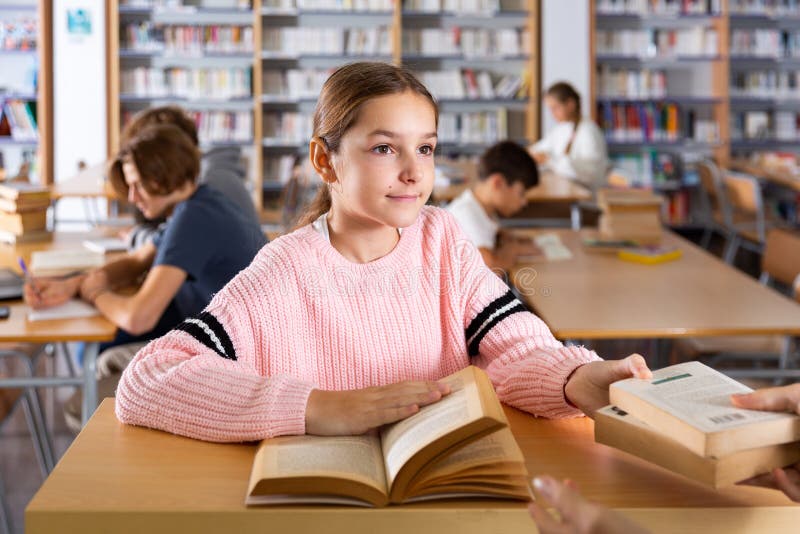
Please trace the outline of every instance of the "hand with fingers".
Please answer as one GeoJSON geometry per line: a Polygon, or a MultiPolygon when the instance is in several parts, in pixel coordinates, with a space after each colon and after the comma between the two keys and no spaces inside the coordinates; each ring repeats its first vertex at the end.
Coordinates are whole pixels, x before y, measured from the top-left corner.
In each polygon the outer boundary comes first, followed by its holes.
{"type": "MultiPolygon", "coordinates": [[[[761,389],[752,393],[741,395],[733,395],[731,399],[733,404],[741,408],[756,410],[800,413],[800,383],[787,386],[761,389]]],[[[742,484],[778,489],[784,493],[795,502],[800,502],[800,462],[792,466],[782,469],[774,469],[772,472],[749,479],[741,483],[742,484]]]]}
{"type": "Polygon", "coordinates": [[[569,481],[562,483],[548,476],[539,476],[532,481],[538,500],[529,504],[528,509],[541,534],[613,534],[621,533],[632,534],[645,534],[647,530],[618,513],[585,499],[575,488],[574,484],[569,481]],[[545,509],[548,504],[554,508],[558,515],[557,518],[545,509]]]}
{"type": "Polygon", "coordinates": [[[72,298],[77,296],[82,279],[79,275],[68,279],[46,278],[37,278],[35,282],[26,282],[23,289],[23,298],[28,305],[35,309],[47,308],[63,304],[72,298]]]}
{"type": "Polygon", "coordinates": [[[638,354],[633,354],[621,360],[596,361],[584,364],[576,369],[566,383],[564,390],[566,397],[570,402],[587,415],[592,417],[595,411],[609,404],[609,386],[614,382],[629,378],[636,378],[647,379],[652,378],[652,373],[648,367],[644,358],[638,354]]]}
{"type": "Polygon", "coordinates": [[[313,390],[309,396],[306,408],[306,433],[316,435],[359,435],[386,424],[396,422],[417,413],[421,407],[437,402],[450,393],[450,388],[445,384],[433,381],[407,381],[389,385],[356,390],[340,391],[313,390]]]}

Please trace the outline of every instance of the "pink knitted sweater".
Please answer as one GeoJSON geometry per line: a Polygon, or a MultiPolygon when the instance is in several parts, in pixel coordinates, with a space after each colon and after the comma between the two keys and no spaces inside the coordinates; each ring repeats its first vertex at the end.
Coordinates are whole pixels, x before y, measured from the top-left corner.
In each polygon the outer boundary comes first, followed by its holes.
{"type": "Polygon", "coordinates": [[[141,349],[124,373],[116,395],[116,414],[121,421],[211,441],[244,441],[305,432],[305,409],[311,389],[350,390],[410,380],[436,380],[474,363],[487,371],[502,402],[537,415],[556,418],[581,414],[567,403],[562,389],[568,376],[580,364],[599,359],[595,353],[581,347],[565,347],[554,338],[543,321],[525,310],[506,285],[486,267],[476,249],[463,235],[449,212],[424,206],[415,224],[404,230],[393,252],[366,265],[349,262],[309,225],[264,246],[252,263],[215,296],[204,312],[141,349]]]}

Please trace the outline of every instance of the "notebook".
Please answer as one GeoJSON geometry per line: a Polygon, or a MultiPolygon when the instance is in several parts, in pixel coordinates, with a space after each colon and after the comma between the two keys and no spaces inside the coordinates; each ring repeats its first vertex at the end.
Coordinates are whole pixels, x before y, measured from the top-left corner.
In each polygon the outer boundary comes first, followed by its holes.
{"type": "Polygon", "coordinates": [[[99,315],[99,311],[93,306],[81,300],[73,299],[59,306],[37,310],[29,310],[28,317],[28,321],[40,321],[66,319],[91,317],[99,315]]]}

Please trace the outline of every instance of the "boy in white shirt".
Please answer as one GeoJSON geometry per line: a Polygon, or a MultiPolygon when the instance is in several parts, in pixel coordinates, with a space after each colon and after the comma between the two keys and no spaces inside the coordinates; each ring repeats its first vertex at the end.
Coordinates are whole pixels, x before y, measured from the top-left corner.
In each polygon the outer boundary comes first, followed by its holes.
{"type": "Polygon", "coordinates": [[[511,217],[527,205],[526,190],[539,184],[539,177],[536,163],[524,148],[511,141],[502,141],[489,148],[481,157],[478,166],[478,181],[449,204],[446,209],[451,212],[466,235],[478,249],[487,265],[492,269],[507,270],[513,266],[519,256],[534,254],[537,250],[530,239],[516,239],[508,233],[500,230],[499,217],[511,217]]]}

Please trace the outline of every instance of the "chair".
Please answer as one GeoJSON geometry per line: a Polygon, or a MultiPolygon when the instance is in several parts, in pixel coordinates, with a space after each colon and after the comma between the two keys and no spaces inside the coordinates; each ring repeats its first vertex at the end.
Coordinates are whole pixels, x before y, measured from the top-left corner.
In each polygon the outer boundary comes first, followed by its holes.
{"type": "Polygon", "coordinates": [[[770,228],[780,226],[780,222],[776,220],[768,220],[765,214],[763,197],[760,185],[755,177],[744,174],[728,172],[723,177],[725,196],[730,206],[725,224],[733,230],[723,255],[725,263],[732,264],[740,247],[743,247],[759,254],[763,252],[767,232],[770,228]]]}
{"type": "MultiPolygon", "coordinates": [[[[751,359],[759,365],[765,361],[774,360],[778,364],[776,369],[762,369],[757,367],[719,370],[731,376],[758,378],[800,378],[800,369],[792,369],[797,349],[796,340],[791,336],[739,336],[679,339],[674,345],[673,359],[683,360],[701,357],[710,357],[709,364],[715,367],[726,360],[751,359]]],[[[792,293],[796,301],[800,302],[800,288],[793,288],[793,283],[800,273],[800,234],[782,229],[772,229],[767,233],[762,260],[760,283],[770,285],[776,282],[785,287],[792,288],[792,293]]]]}
{"type": "Polygon", "coordinates": [[[724,237],[726,243],[730,242],[733,233],[731,208],[726,197],[719,167],[711,160],[705,159],[696,163],[700,184],[700,205],[702,213],[702,223],[704,230],[700,245],[707,250],[714,232],[724,237]]]}

